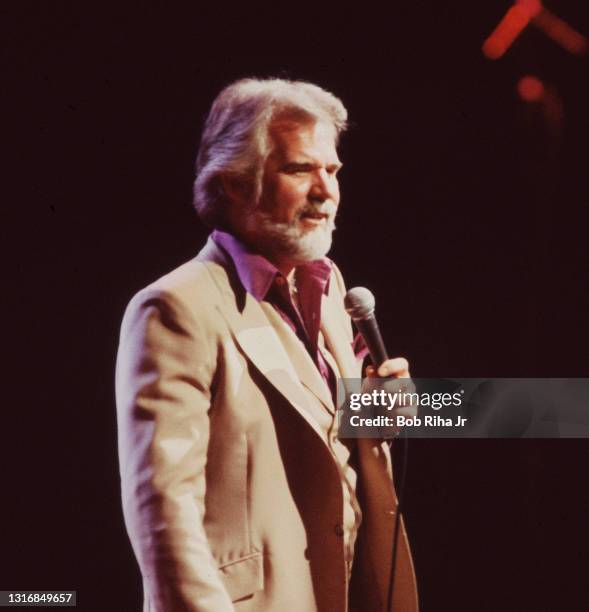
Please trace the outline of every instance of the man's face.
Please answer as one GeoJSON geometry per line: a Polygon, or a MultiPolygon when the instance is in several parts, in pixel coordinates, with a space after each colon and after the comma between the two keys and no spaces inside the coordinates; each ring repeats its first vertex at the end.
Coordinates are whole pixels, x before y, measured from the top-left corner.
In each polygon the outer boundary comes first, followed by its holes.
{"type": "Polygon", "coordinates": [[[335,147],[335,129],[330,124],[322,122],[301,124],[290,121],[274,122],[269,131],[269,142],[270,152],[264,164],[261,194],[257,205],[249,211],[241,228],[247,240],[271,259],[295,265],[323,257],[330,249],[335,216],[340,199],[337,173],[341,166],[335,147]]]}

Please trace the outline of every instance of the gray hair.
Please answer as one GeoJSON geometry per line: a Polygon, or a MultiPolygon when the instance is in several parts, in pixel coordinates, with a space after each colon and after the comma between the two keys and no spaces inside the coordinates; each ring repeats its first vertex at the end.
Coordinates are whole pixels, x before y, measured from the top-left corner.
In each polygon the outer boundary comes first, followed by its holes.
{"type": "Polygon", "coordinates": [[[281,79],[257,79],[249,78],[234,82],[221,91],[212,106],[204,127],[196,163],[196,179],[194,185],[194,206],[203,221],[212,228],[227,229],[226,208],[229,203],[220,180],[223,175],[251,180],[253,185],[253,198],[256,202],[260,195],[264,162],[269,153],[268,130],[273,120],[280,118],[290,119],[301,123],[323,121],[330,123],[335,127],[336,141],[346,128],[347,112],[341,101],[337,97],[316,85],[302,81],[292,81],[281,79]]]}

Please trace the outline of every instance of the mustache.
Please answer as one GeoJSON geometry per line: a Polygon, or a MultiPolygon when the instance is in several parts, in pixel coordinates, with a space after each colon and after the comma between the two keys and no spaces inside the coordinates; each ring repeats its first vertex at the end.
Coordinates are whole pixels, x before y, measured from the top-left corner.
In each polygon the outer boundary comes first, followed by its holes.
{"type": "Polygon", "coordinates": [[[335,216],[337,208],[332,202],[325,202],[321,204],[314,204],[310,203],[301,208],[297,213],[297,215],[299,218],[307,214],[316,214],[327,215],[329,219],[330,217],[332,220],[335,216]]]}

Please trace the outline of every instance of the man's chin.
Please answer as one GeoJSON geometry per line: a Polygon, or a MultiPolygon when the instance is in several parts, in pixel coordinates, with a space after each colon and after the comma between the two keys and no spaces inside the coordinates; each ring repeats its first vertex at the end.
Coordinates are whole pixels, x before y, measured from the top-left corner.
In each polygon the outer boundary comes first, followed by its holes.
{"type": "Polygon", "coordinates": [[[294,258],[298,259],[300,263],[308,262],[320,259],[326,256],[330,249],[332,244],[332,231],[328,231],[323,228],[320,227],[304,233],[298,241],[292,245],[292,254],[294,258]]]}
{"type": "Polygon", "coordinates": [[[262,215],[245,220],[244,227],[244,234],[249,237],[249,243],[272,258],[289,259],[298,265],[323,258],[329,252],[332,242],[332,235],[335,228],[333,222],[319,224],[299,223],[295,225],[280,224],[270,221],[262,215]]]}

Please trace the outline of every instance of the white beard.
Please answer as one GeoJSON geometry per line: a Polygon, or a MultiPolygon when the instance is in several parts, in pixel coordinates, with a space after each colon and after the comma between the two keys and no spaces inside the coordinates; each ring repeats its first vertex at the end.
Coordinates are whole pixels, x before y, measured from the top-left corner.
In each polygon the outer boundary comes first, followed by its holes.
{"type": "Polygon", "coordinates": [[[303,228],[300,216],[296,217],[292,224],[273,221],[269,214],[260,211],[257,207],[248,211],[244,216],[242,230],[247,240],[264,254],[288,259],[297,265],[322,258],[329,252],[332,242],[332,234],[335,229],[335,208],[333,204],[320,206],[321,210],[329,214],[324,225],[309,229],[303,228]]]}

